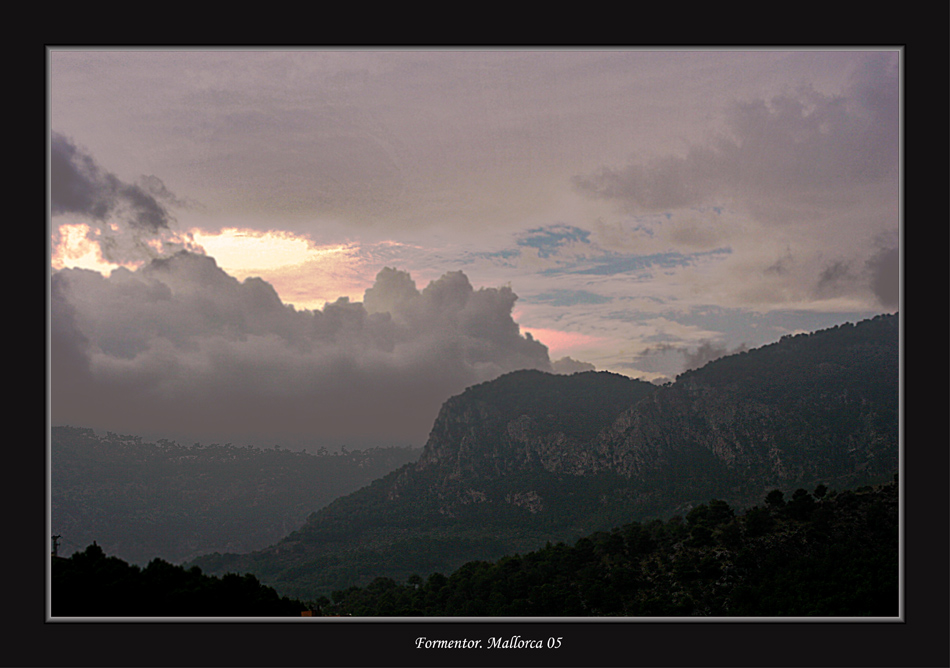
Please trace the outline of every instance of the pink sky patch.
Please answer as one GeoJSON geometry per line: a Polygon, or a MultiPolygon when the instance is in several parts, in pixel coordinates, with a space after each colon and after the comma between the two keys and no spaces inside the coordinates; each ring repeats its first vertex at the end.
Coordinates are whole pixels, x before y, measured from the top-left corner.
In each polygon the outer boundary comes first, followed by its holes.
{"type": "Polygon", "coordinates": [[[572,353],[576,354],[583,349],[600,345],[608,341],[606,337],[593,336],[575,332],[570,332],[541,328],[521,326],[522,332],[530,333],[534,338],[548,347],[550,356],[553,358],[572,353]]]}

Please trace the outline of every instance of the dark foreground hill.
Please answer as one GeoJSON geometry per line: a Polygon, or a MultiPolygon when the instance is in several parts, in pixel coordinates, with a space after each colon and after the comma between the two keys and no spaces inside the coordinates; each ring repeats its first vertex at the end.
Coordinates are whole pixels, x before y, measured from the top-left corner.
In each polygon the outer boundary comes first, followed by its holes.
{"type": "Polygon", "coordinates": [[[113,556],[108,556],[95,541],[81,552],[77,552],[68,558],[53,558],[51,566],[51,616],[56,617],[261,617],[283,616],[298,617],[308,607],[299,601],[278,595],[274,589],[263,585],[252,575],[227,574],[222,577],[206,576],[197,568],[185,569],[157,558],[152,560],[143,568],[113,556]]]}
{"type": "Polygon", "coordinates": [[[96,542],[108,553],[141,566],[156,557],[176,562],[214,551],[252,551],[274,543],[302,524],[308,515],[336,498],[359,489],[380,476],[418,458],[420,450],[396,447],[314,454],[283,449],[264,449],[217,444],[184,446],[165,440],[150,444],[137,437],[113,434],[97,435],[92,429],[53,427],[51,434],[51,523],[53,534],[60,536],[64,552],[96,542]]]}
{"type": "Polygon", "coordinates": [[[897,617],[899,613],[899,510],[897,479],[891,483],[838,493],[820,485],[813,493],[799,488],[786,500],[781,492],[771,492],[763,503],[737,515],[727,503],[714,499],[668,521],[636,522],[581,538],[571,545],[560,542],[523,555],[509,555],[494,562],[470,561],[448,576],[435,572],[426,579],[412,575],[405,584],[380,576],[365,587],[351,587],[319,600],[320,614],[366,616],[534,616],[588,616],[897,617]]]}
{"type": "Polygon", "coordinates": [[[444,403],[420,458],[310,516],[303,526],[273,546],[248,555],[208,555],[195,562],[209,572],[248,571],[290,596],[310,598],[386,576],[401,582],[411,575],[450,572],[469,561],[494,559],[638,521],[670,518],[716,497],[739,509],[756,503],[770,490],[814,489],[819,483],[841,489],[889,479],[898,466],[899,406],[899,350],[897,315],[785,338],[775,344],[724,358],[680,376],[675,383],[660,388],[613,374],[591,372],[565,376],[519,371],[471,388],[444,403]]]}

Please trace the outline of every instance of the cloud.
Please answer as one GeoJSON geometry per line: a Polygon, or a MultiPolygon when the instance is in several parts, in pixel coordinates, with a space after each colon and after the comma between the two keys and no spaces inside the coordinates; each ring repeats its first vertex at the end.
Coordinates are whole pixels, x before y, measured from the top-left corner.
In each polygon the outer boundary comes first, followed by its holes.
{"type": "Polygon", "coordinates": [[[708,363],[720,358],[748,350],[747,344],[742,344],[731,350],[724,346],[716,345],[710,342],[704,342],[693,351],[686,349],[680,351],[684,358],[683,371],[697,369],[708,363]]]}
{"type": "Polygon", "coordinates": [[[552,373],[568,375],[579,372],[590,371],[594,371],[596,367],[593,364],[576,360],[568,356],[552,362],[552,373]]]}
{"type": "Polygon", "coordinates": [[[566,248],[577,245],[590,244],[590,232],[574,226],[555,224],[544,227],[528,230],[520,236],[517,241],[518,246],[531,248],[535,248],[539,257],[546,258],[553,254],[564,252],[566,248]]]}
{"type": "Polygon", "coordinates": [[[606,166],[574,177],[575,189],[589,198],[614,204],[622,214],[620,222],[599,224],[591,241],[628,252],[585,270],[599,272],[637,271],[637,261],[676,271],[680,284],[690,290],[677,295],[681,299],[715,299],[716,304],[770,308],[872,310],[879,305],[896,306],[897,290],[896,248],[899,219],[899,87],[897,54],[880,52],[866,55],[847,83],[836,91],[808,85],[771,95],[732,100],[721,127],[704,141],[691,143],[682,154],[649,156],[626,164],[606,166]],[[701,250],[710,254],[702,268],[695,264],[701,250]],[[683,271],[672,265],[680,260],[683,271]]]}
{"type": "Polygon", "coordinates": [[[91,379],[91,374],[88,355],[89,342],[77,326],[75,308],[70,304],[62,281],[54,280],[51,285],[50,304],[50,359],[60,381],[51,388],[51,399],[54,404],[72,397],[81,397],[83,390],[91,379]]]}
{"type": "Polygon", "coordinates": [[[186,247],[172,229],[175,219],[169,210],[168,205],[185,206],[186,202],[175,197],[157,176],[143,176],[137,184],[126,183],[100,166],[95,159],[63,134],[52,131],[50,149],[50,200],[52,216],[78,218],[93,225],[90,233],[94,234],[104,258],[111,262],[121,263],[156,256],[169,250],[176,251],[186,247]]]}
{"type": "Polygon", "coordinates": [[[554,289],[534,296],[530,301],[538,303],[546,303],[558,307],[568,307],[580,304],[602,304],[611,302],[612,298],[608,297],[585,290],[554,289]]]}
{"type": "Polygon", "coordinates": [[[73,424],[136,434],[253,443],[314,444],[423,443],[443,401],[466,387],[520,368],[552,369],[546,346],[522,334],[510,314],[517,297],[508,287],[474,289],[464,274],[451,271],[419,291],[408,273],[389,268],[380,271],[363,304],[341,298],[319,310],[299,310],[282,303],[272,286],[259,278],[236,279],[219,268],[213,258],[183,251],[173,256],[155,260],[137,270],[117,269],[108,277],[88,270],[65,269],[52,274],[53,398],[51,409],[53,424],[73,424]]]}
{"type": "MultiPolygon", "coordinates": [[[[680,356],[683,360],[682,367],[682,372],[700,368],[706,364],[722,357],[746,351],[749,349],[747,344],[743,343],[730,350],[726,346],[714,344],[710,341],[702,341],[693,351],[687,346],[682,346],[666,343],[662,343],[647,347],[637,355],[637,361],[627,364],[631,368],[636,368],[641,365],[647,368],[651,367],[651,358],[657,358],[672,354],[680,356]]],[[[658,382],[667,382],[665,378],[658,382]]]]}
{"type": "Polygon", "coordinates": [[[167,229],[172,218],[166,208],[159,202],[154,193],[159,193],[167,197],[169,193],[159,179],[153,176],[147,178],[142,185],[126,184],[113,174],[103,170],[92,157],[78,148],[64,135],[53,132],[51,138],[51,199],[53,215],[73,213],[97,220],[105,220],[114,215],[120,215],[130,226],[155,233],[162,229],[167,229]]]}
{"type": "Polygon", "coordinates": [[[619,167],[606,166],[589,174],[574,177],[575,189],[591,197],[614,201],[630,212],[664,211],[734,201],[743,204],[759,222],[774,223],[793,222],[831,208],[849,206],[856,189],[896,178],[898,159],[899,104],[896,60],[889,54],[877,54],[856,75],[850,86],[837,96],[806,87],[768,98],[734,102],[728,112],[727,128],[707,143],[691,145],[685,156],[661,156],[619,167]]]}
{"type": "Polygon", "coordinates": [[[827,264],[819,278],[817,289],[818,294],[835,294],[840,288],[842,284],[850,279],[851,275],[848,263],[840,260],[836,260],[827,264]]]}
{"type": "Polygon", "coordinates": [[[900,289],[899,277],[900,273],[899,267],[900,263],[899,252],[897,248],[884,248],[867,261],[866,266],[871,275],[870,281],[873,292],[883,306],[890,308],[895,308],[899,305],[900,289]]]}

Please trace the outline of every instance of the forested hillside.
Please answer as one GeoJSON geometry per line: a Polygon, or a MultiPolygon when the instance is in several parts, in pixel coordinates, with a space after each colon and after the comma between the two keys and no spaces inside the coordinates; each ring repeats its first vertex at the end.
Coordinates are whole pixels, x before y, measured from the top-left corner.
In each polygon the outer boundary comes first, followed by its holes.
{"type": "Polygon", "coordinates": [[[471,561],[449,575],[434,573],[425,578],[415,575],[403,583],[381,576],[365,587],[350,587],[318,600],[322,614],[382,616],[748,616],[795,616],[896,617],[899,613],[899,527],[898,486],[896,482],[837,493],[822,485],[811,492],[799,488],[787,499],[776,489],[759,504],[738,515],[725,501],[713,499],[667,521],[635,522],[584,537],[571,544],[561,542],[524,554],[510,555],[493,562],[471,561]]]}

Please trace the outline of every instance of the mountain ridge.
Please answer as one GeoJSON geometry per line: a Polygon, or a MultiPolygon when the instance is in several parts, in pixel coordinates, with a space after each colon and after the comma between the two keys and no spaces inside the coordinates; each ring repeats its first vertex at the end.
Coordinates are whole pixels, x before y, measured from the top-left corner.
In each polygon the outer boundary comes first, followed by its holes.
{"type": "Polygon", "coordinates": [[[541,372],[514,372],[468,389],[444,403],[421,457],[311,515],[304,525],[278,543],[251,555],[215,555],[196,562],[207,570],[240,568],[259,574],[264,582],[298,596],[364,582],[369,574],[404,577],[415,571],[450,569],[473,559],[486,559],[642,519],[670,517],[710,498],[722,498],[738,508],[756,502],[768,489],[831,484],[842,488],[889,477],[898,466],[899,414],[899,322],[896,314],[809,334],[786,337],[774,344],[717,360],[662,387],[603,372],[586,372],[556,379],[541,372]]]}

